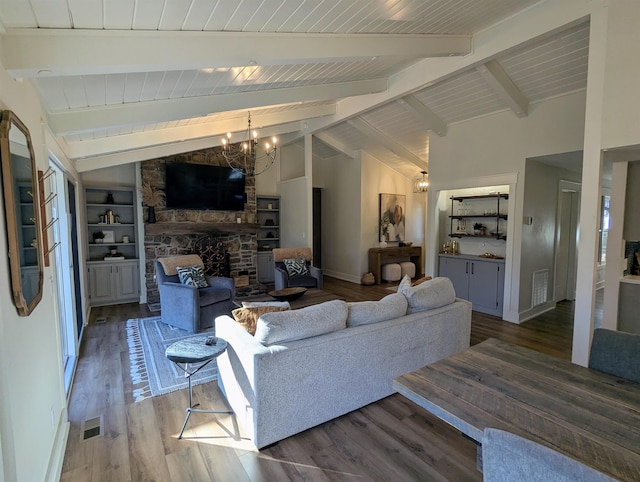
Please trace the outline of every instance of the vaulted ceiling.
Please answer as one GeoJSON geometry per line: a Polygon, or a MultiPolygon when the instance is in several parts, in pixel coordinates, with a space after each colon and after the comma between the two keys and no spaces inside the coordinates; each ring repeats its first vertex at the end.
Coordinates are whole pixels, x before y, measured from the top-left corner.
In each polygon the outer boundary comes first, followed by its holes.
{"type": "Polygon", "coordinates": [[[510,109],[515,118],[526,116],[531,104],[586,88],[589,27],[585,19],[550,28],[482,54],[490,33],[493,37],[528,15],[541,19],[538,11],[553,1],[523,0],[95,0],[0,0],[0,45],[3,65],[14,78],[32,80],[44,105],[49,126],[63,151],[82,171],[218,145],[226,132],[242,132],[246,127],[248,110],[261,136],[279,136],[281,144],[300,142],[306,133],[313,133],[320,142],[314,143],[314,155],[326,158],[363,149],[410,178],[429,165],[429,135],[445,135],[450,124],[510,109]]]}

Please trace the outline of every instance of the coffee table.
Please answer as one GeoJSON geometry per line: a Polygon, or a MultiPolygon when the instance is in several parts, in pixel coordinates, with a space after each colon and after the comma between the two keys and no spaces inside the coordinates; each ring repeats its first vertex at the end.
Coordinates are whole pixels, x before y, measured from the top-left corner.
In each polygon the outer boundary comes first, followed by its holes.
{"type": "MultiPolygon", "coordinates": [[[[289,302],[292,309],[297,309],[333,300],[345,300],[345,298],[340,297],[326,291],[314,288],[309,288],[306,293],[299,298],[289,302]]],[[[235,299],[234,302],[237,306],[241,307],[243,301],[252,302],[276,301],[273,297],[266,295],[258,295],[235,299]]]]}
{"type": "Polygon", "coordinates": [[[395,390],[481,444],[484,429],[490,427],[504,430],[534,441],[582,462],[618,480],[640,480],[640,384],[628,381],[515,345],[493,339],[489,339],[468,349],[395,379],[393,385],[395,390]]]}

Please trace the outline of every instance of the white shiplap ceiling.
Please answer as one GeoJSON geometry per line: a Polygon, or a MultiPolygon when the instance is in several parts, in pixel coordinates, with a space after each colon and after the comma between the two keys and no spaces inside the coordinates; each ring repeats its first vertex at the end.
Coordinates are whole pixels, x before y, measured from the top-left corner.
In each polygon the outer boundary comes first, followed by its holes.
{"type": "Polygon", "coordinates": [[[549,27],[539,26],[540,32],[483,57],[479,54],[490,32],[523,21],[523,17],[554,8],[554,0],[311,0],[0,0],[0,45],[4,67],[13,76],[32,80],[45,106],[48,124],[65,152],[82,171],[220,144],[222,133],[243,131],[248,110],[262,135],[279,135],[284,142],[299,142],[304,134],[312,131],[322,142],[313,145],[317,157],[334,157],[338,151],[349,155],[361,148],[411,178],[428,165],[429,135],[446,135],[447,125],[511,108],[515,117],[525,116],[529,104],[586,88],[589,28],[585,18],[555,26],[552,11],[548,16],[549,27]],[[414,72],[431,67],[444,73],[420,81],[414,72]]]}

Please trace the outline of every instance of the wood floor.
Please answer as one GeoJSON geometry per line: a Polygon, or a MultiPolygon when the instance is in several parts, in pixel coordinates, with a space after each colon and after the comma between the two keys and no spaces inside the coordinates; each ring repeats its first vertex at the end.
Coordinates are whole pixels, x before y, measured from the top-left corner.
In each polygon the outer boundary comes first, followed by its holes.
{"type": "MultiPolygon", "coordinates": [[[[125,324],[127,319],[154,316],[145,305],[127,304],[92,309],[90,324],[86,327],[69,406],[70,429],[61,480],[66,481],[237,481],[412,481],[417,480],[478,481],[483,479],[476,468],[475,444],[447,425],[397,394],[275,444],[259,452],[240,434],[231,415],[192,414],[184,439],[177,439],[188,402],[187,390],[183,390],[135,403],[132,398],[125,324]],[[84,422],[101,416],[102,435],[83,441],[84,422]],[[95,324],[97,317],[105,317],[107,322],[95,324]]],[[[553,311],[520,325],[510,324],[492,316],[473,313],[471,343],[475,344],[489,337],[499,338],[565,359],[570,359],[573,311],[573,302],[563,302],[553,311]]],[[[367,287],[325,277],[325,289],[351,301],[378,299],[390,293],[384,285],[367,287]]],[[[212,382],[194,387],[194,397],[203,407],[225,409],[225,401],[216,384],[212,382]]]]}

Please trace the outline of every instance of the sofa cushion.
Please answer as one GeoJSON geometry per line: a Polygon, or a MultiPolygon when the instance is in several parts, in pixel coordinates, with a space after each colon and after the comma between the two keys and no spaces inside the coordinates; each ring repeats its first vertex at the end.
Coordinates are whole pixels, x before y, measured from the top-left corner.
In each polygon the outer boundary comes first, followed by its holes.
{"type": "Polygon", "coordinates": [[[204,276],[203,268],[198,265],[194,265],[190,266],[178,266],[176,270],[181,283],[186,285],[193,286],[199,288],[203,288],[209,286],[204,276]]]}
{"type": "Polygon", "coordinates": [[[261,306],[239,308],[232,310],[232,316],[246,331],[252,335],[254,335],[256,330],[257,319],[264,314],[272,312],[284,311],[289,309],[289,306],[279,306],[263,305],[261,306]]]}
{"type": "Polygon", "coordinates": [[[335,300],[299,309],[263,314],[258,320],[255,335],[256,340],[264,345],[269,345],[281,342],[293,341],[316,336],[340,330],[345,328],[348,311],[346,302],[339,300],[335,300]]]}
{"type": "Polygon", "coordinates": [[[372,301],[354,302],[348,303],[349,314],[347,320],[347,326],[350,327],[383,321],[394,318],[397,318],[406,315],[408,303],[404,295],[398,293],[394,293],[386,296],[378,301],[372,301]]]}
{"type": "Polygon", "coordinates": [[[286,268],[289,277],[306,276],[310,274],[305,258],[293,258],[291,259],[284,259],[283,262],[286,268]]]}
{"type": "Polygon", "coordinates": [[[217,303],[231,299],[231,291],[228,289],[224,289],[213,287],[207,286],[209,287],[198,289],[199,296],[198,297],[200,307],[208,306],[212,304],[217,303]]]}
{"type": "Polygon", "coordinates": [[[452,283],[449,278],[443,277],[438,277],[415,286],[411,286],[411,280],[408,276],[404,276],[398,287],[398,293],[402,294],[407,298],[408,304],[407,314],[438,308],[455,302],[455,291],[452,283]]]}

